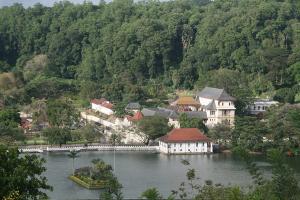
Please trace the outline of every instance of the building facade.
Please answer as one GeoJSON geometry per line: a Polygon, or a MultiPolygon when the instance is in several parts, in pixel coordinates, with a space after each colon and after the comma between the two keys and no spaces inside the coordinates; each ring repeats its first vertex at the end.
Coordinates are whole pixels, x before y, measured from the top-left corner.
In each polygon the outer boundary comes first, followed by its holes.
{"type": "Polygon", "coordinates": [[[101,113],[106,115],[110,115],[114,114],[113,109],[112,111],[113,106],[114,105],[105,99],[103,98],[100,99],[92,99],[91,102],[91,106],[92,110],[97,111],[101,113]]]}
{"type": "Polygon", "coordinates": [[[170,132],[166,135],[160,138],[159,139],[159,149],[161,153],[170,154],[191,154],[212,153],[213,151],[213,146],[212,141],[199,130],[200,129],[194,128],[175,128],[170,132]]]}
{"type": "Polygon", "coordinates": [[[257,115],[257,114],[265,112],[266,110],[272,106],[279,104],[279,102],[277,101],[275,101],[267,99],[256,99],[252,104],[248,106],[248,110],[249,114],[253,115],[257,115]]]}
{"type": "Polygon", "coordinates": [[[207,113],[207,120],[206,124],[208,127],[212,127],[220,123],[225,123],[231,126],[234,126],[235,112],[236,109],[234,105],[235,98],[234,98],[227,93],[224,89],[220,89],[208,87],[205,87],[204,89],[196,94],[196,99],[200,102],[201,106],[201,110],[207,113]]]}

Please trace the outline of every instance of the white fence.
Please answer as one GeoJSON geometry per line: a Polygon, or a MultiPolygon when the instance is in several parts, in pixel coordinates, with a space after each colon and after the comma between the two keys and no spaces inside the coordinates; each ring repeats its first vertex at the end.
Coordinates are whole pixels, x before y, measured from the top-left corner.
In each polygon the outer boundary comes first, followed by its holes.
{"type": "Polygon", "coordinates": [[[157,152],[159,151],[159,147],[157,146],[109,146],[101,145],[97,145],[95,146],[69,146],[57,147],[45,146],[38,148],[37,147],[19,148],[19,151],[23,153],[33,153],[52,152],[66,152],[74,150],[77,151],[114,151],[112,150],[119,151],[142,151],[153,152],[157,152]]]}

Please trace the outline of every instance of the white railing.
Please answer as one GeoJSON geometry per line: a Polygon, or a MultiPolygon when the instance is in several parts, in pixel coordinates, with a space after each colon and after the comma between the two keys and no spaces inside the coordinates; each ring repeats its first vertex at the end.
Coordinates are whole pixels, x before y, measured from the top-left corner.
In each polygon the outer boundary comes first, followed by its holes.
{"type": "Polygon", "coordinates": [[[52,152],[63,152],[75,150],[76,151],[114,151],[112,150],[119,151],[142,151],[157,152],[159,151],[159,147],[157,146],[112,146],[100,145],[97,145],[93,146],[71,146],[55,147],[51,147],[51,146],[36,148],[37,147],[29,148],[31,147],[25,148],[27,147],[21,148],[19,148],[19,151],[23,153],[33,153],[52,152]]]}

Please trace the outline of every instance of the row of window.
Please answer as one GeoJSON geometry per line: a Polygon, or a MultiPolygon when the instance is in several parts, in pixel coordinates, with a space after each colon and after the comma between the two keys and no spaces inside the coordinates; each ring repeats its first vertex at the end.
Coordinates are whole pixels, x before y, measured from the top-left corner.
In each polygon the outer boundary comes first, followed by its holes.
{"type": "MultiPolygon", "coordinates": [[[[206,150],[203,148],[202,151],[203,152],[206,150]]],[[[190,148],[189,150],[188,148],[188,152],[191,152],[190,148]]],[[[196,153],[198,150],[199,149],[195,149],[196,153]]],[[[176,152],[176,149],[172,150],[175,152],[176,152]]],[[[182,149],[180,149],[180,152],[182,152],[182,149]]]]}
{"type": "Polygon", "coordinates": [[[268,108],[265,106],[256,106],[258,107],[254,106],[253,105],[253,110],[266,110],[268,108]]]}
{"type": "MultiPolygon", "coordinates": [[[[219,102],[218,105],[221,106],[219,105],[224,106],[224,102],[219,102]]],[[[229,102],[228,104],[230,107],[231,103],[231,102],[229,102]]]]}
{"type": "MultiPolygon", "coordinates": [[[[226,116],[230,114],[230,110],[225,110],[222,112],[222,116],[226,116]]],[[[215,115],[215,111],[210,111],[210,115],[214,116],[215,115]]]]}
{"type": "MultiPolygon", "coordinates": [[[[175,147],[177,147],[178,144],[180,148],[181,146],[182,148],[182,143],[176,144],[177,143],[170,145],[172,144],[169,144],[167,146],[168,148],[175,147]]],[[[198,145],[202,146],[205,144],[203,143],[196,143],[196,147],[198,147],[198,145]]],[[[188,147],[190,147],[190,145],[192,144],[188,143],[188,147]]],[[[210,144],[211,143],[208,143],[208,147],[210,144]]]]}

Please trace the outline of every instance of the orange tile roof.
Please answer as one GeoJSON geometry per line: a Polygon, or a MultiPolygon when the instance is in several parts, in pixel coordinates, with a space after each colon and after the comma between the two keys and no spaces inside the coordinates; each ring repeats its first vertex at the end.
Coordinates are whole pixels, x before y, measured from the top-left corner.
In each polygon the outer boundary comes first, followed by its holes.
{"type": "Polygon", "coordinates": [[[192,97],[187,96],[185,97],[179,97],[179,98],[176,103],[178,105],[199,105],[200,107],[200,103],[197,101],[192,97]]]}
{"type": "Polygon", "coordinates": [[[188,142],[208,142],[212,141],[199,130],[200,129],[194,128],[176,128],[174,129],[166,135],[160,138],[159,140],[163,142],[169,143],[188,142]]]}

